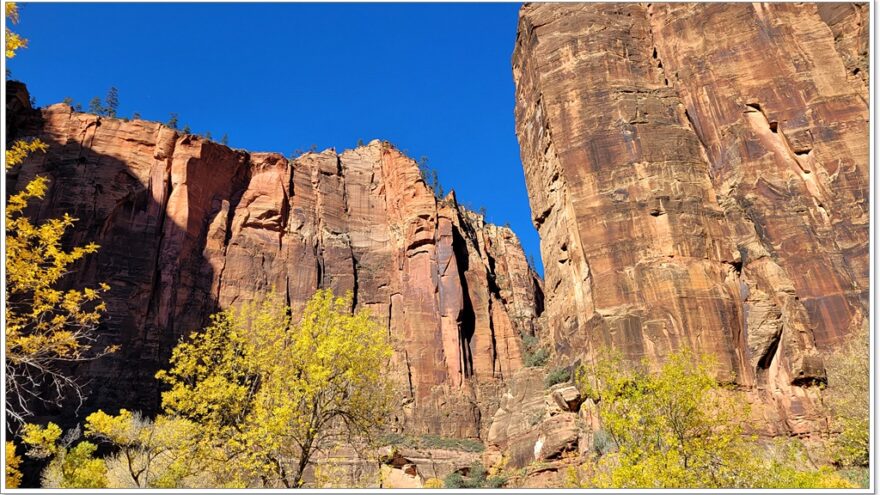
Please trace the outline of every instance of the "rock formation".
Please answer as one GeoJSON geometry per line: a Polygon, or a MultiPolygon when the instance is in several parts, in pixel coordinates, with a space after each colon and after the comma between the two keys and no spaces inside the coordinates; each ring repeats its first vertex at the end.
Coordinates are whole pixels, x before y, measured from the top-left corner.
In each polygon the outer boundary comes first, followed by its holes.
{"type": "Polygon", "coordinates": [[[276,292],[298,310],[317,288],[331,288],[338,294],[351,290],[355,308],[366,308],[387,327],[396,349],[394,364],[402,393],[398,427],[410,433],[430,433],[463,437],[480,437],[498,402],[482,398],[497,391],[501,380],[521,367],[520,336],[534,333],[533,323],[542,306],[541,283],[528,264],[518,240],[510,229],[484,223],[484,218],[457,205],[454,194],[438,199],[420,176],[418,165],[388,144],[378,141],[344,152],[307,153],[291,161],[276,153],[247,153],[151,122],[108,118],[76,112],[63,103],[32,111],[23,85],[9,83],[8,132],[15,138],[38,137],[50,145],[46,154],[36,154],[7,175],[10,192],[18,189],[39,173],[51,179],[49,194],[31,213],[38,219],[58,217],[66,212],[79,219],[69,236],[69,243],[97,242],[100,252],[88,258],[66,282],[79,286],[105,281],[111,286],[101,332],[104,339],[121,347],[118,353],[91,363],[77,372],[93,382],[89,409],[126,407],[155,412],[159,403],[159,387],[153,377],[180,338],[203,326],[213,311],[276,292]]]}
{"type": "Polygon", "coordinates": [[[540,235],[547,297],[544,318],[556,352],[570,359],[591,358],[600,348],[615,347],[632,359],[647,357],[653,364],[680,347],[717,357],[719,378],[737,381],[768,407],[762,413],[771,433],[805,433],[812,429],[811,384],[825,380],[820,353],[866,322],[868,307],[868,185],[867,6],[791,4],[535,4],[522,7],[513,65],[516,88],[516,122],[534,221],[540,235]]]}

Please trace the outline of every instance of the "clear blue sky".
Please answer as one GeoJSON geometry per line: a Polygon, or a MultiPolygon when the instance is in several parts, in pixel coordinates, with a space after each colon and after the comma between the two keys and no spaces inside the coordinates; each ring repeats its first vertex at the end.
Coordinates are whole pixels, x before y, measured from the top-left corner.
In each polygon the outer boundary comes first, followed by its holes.
{"type": "Polygon", "coordinates": [[[86,107],[92,96],[104,96],[111,85],[119,88],[119,114],[140,113],[143,118],[165,122],[173,111],[198,134],[209,130],[216,140],[226,132],[231,146],[257,151],[277,151],[288,155],[298,149],[353,148],[358,140],[387,139],[416,159],[426,156],[446,189],[453,186],[461,202],[476,209],[484,205],[492,223],[510,224],[540,267],[538,238],[532,224],[513,120],[514,90],[510,62],[516,34],[518,4],[21,4],[18,32],[30,40],[29,46],[8,63],[13,78],[25,82],[39,105],[55,103],[69,96],[86,107]]]}

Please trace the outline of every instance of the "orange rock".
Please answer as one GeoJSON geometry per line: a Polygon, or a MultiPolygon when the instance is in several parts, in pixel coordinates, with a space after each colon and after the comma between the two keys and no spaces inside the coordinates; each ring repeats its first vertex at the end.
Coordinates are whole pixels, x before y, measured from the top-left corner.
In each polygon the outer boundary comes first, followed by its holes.
{"type": "MultiPolygon", "coordinates": [[[[400,385],[401,405],[397,426],[412,434],[428,433],[477,438],[495,409],[480,395],[521,366],[520,333],[533,333],[541,296],[539,278],[529,269],[520,244],[511,230],[485,223],[482,217],[457,205],[454,195],[438,200],[422,179],[417,164],[389,144],[378,141],[339,154],[332,150],[302,155],[291,161],[278,154],[237,151],[193,135],[182,135],[158,123],[105,118],[76,112],[62,104],[31,111],[20,99],[10,97],[10,134],[19,137],[39,136],[51,146],[46,155],[36,155],[7,175],[13,191],[39,173],[51,178],[51,191],[34,215],[40,218],[60,217],[65,211],[80,219],[71,233],[71,242],[95,242],[101,246],[68,280],[77,285],[109,282],[108,315],[102,326],[102,337],[121,346],[121,352],[83,367],[78,373],[94,385],[88,409],[125,407],[155,412],[159,395],[154,372],[165,364],[178,339],[203,326],[212,311],[263,297],[273,289],[298,311],[317,288],[331,288],[338,294],[351,290],[356,308],[368,308],[388,329],[395,348],[393,379],[400,385]]],[[[27,91],[12,84],[11,93],[27,91]]]]}
{"type": "Polygon", "coordinates": [[[656,366],[670,353],[682,347],[717,357],[719,379],[734,380],[752,390],[755,401],[767,405],[767,424],[782,425],[782,434],[822,428],[807,386],[826,377],[818,351],[827,349],[866,321],[868,306],[868,110],[865,85],[867,29],[864,7],[800,4],[530,4],[522,7],[513,65],[516,86],[516,122],[535,225],[540,233],[545,273],[547,327],[557,353],[570,359],[589,358],[604,347],[617,347],[630,359],[648,358],[656,366]]]}

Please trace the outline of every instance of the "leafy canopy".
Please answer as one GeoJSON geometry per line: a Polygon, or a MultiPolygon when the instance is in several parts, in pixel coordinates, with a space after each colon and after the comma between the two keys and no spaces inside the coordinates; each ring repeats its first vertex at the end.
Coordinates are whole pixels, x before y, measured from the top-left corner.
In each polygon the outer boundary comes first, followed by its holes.
{"type": "Polygon", "coordinates": [[[252,486],[257,479],[264,486],[300,487],[304,472],[315,453],[326,453],[342,443],[355,444],[370,440],[376,428],[386,422],[393,390],[385,372],[392,352],[385,329],[371,319],[367,310],[351,313],[351,294],[338,298],[328,290],[319,290],[308,302],[299,322],[292,324],[289,310],[274,293],[260,301],[214,315],[210,326],[174,348],[169,370],[158,372],[157,377],[171,387],[161,398],[166,412],[198,423],[201,441],[215,451],[223,451],[225,469],[238,475],[226,484],[233,486],[252,486]]]}
{"type": "Polygon", "coordinates": [[[106,467],[103,460],[93,457],[98,447],[90,442],[82,441],[72,445],[79,438],[79,429],[70,430],[63,438],[61,428],[53,422],[44,427],[32,424],[24,425],[21,440],[30,449],[25,453],[30,457],[40,459],[50,459],[42,474],[42,486],[46,488],[107,488],[106,467]]]}
{"type": "Polygon", "coordinates": [[[744,435],[749,415],[747,403],[717,383],[713,375],[714,361],[706,357],[698,358],[685,351],[670,355],[658,373],[649,372],[647,364],[637,366],[626,362],[616,353],[604,351],[594,364],[581,366],[576,375],[576,381],[585,395],[597,403],[602,427],[613,445],[611,451],[599,454],[588,462],[586,480],[575,477],[571,484],[602,488],[667,488],[852,487],[847,481],[828,470],[802,470],[800,464],[766,455],[758,447],[754,439],[744,435]]]}
{"type": "Polygon", "coordinates": [[[838,433],[832,445],[832,455],[836,464],[843,466],[867,467],[869,463],[870,445],[870,343],[868,326],[867,322],[829,355],[825,361],[828,375],[828,386],[825,393],[832,415],[832,425],[838,433]]]}

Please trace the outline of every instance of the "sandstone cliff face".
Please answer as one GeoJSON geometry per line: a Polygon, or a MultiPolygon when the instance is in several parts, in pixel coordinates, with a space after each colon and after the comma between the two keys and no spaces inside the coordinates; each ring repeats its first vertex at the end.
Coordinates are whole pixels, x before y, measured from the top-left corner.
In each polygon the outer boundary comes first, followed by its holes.
{"type": "MultiPolygon", "coordinates": [[[[152,375],[165,364],[177,340],[202,326],[211,312],[276,291],[297,309],[319,288],[331,288],[338,294],[352,290],[355,308],[368,308],[387,328],[397,351],[393,360],[401,393],[399,427],[409,432],[478,437],[495,410],[483,396],[496,390],[502,379],[521,367],[520,334],[531,334],[542,300],[540,281],[530,268],[513,231],[485,223],[483,217],[458,206],[453,195],[438,201],[422,179],[415,163],[388,144],[377,141],[350,151],[309,153],[290,161],[276,153],[247,153],[142,120],[124,121],[75,112],[63,104],[30,111],[25,98],[11,97],[9,128],[14,137],[38,137],[50,145],[48,153],[35,155],[7,176],[13,192],[39,173],[51,178],[51,191],[33,214],[38,218],[58,217],[66,212],[80,219],[70,235],[70,243],[97,242],[101,247],[67,282],[79,285],[105,281],[111,285],[102,335],[122,347],[119,353],[92,363],[77,372],[93,381],[91,407],[129,407],[153,412],[158,406],[159,391],[152,375]]],[[[10,85],[11,96],[25,91],[23,86],[10,85]]]]}
{"type": "Polygon", "coordinates": [[[868,304],[868,188],[867,23],[865,6],[828,6],[781,4],[535,4],[522,7],[513,65],[517,97],[516,122],[535,225],[541,235],[547,297],[544,317],[557,353],[570,359],[592,356],[601,347],[614,346],[633,359],[647,357],[656,364],[675,349],[686,348],[718,357],[718,374],[748,387],[766,408],[763,413],[772,433],[803,433],[814,427],[809,384],[825,379],[819,352],[844,339],[851,330],[866,323],[868,304]]]}

